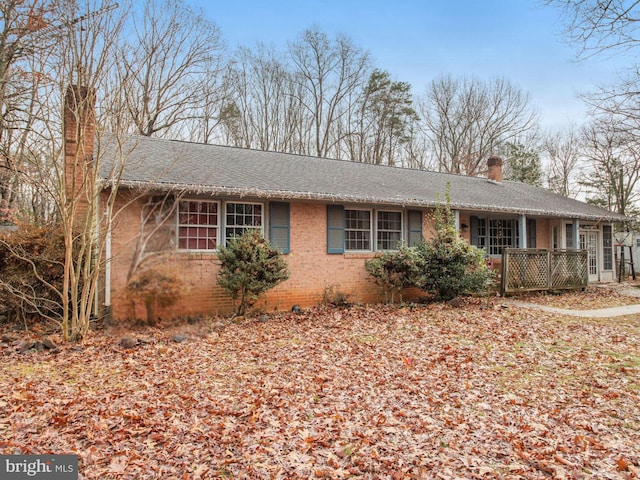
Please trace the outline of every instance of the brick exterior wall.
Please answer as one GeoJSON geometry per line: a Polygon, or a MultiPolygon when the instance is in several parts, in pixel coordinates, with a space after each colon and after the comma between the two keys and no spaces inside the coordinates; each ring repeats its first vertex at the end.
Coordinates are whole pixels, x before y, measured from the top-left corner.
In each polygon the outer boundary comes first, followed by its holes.
{"type": "MultiPolygon", "coordinates": [[[[304,308],[319,304],[328,288],[347,294],[350,301],[365,303],[378,302],[384,299],[380,289],[367,274],[364,265],[366,260],[373,257],[375,253],[353,254],[327,254],[327,208],[325,204],[315,203],[291,202],[290,207],[290,253],[284,256],[289,266],[290,278],[266,294],[256,305],[256,309],[266,312],[291,309],[294,304],[304,308]]],[[[163,247],[165,251],[154,254],[143,264],[143,268],[152,268],[161,273],[179,280],[182,286],[182,297],[176,305],[161,309],[158,313],[161,318],[181,317],[200,314],[211,315],[227,315],[234,311],[231,299],[217,284],[216,280],[219,264],[216,253],[176,251],[172,247],[176,227],[169,222],[167,234],[169,241],[163,247]]],[[[111,284],[111,311],[114,319],[144,318],[146,314],[144,304],[132,302],[126,291],[127,273],[131,267],[140,231],[141,210],[147,198],[135,200],[122,195],[115,206],[116,211],[128,204],[114,221],[112,237],[111,284]]],[[[537,219],[537,248],[549,248],[549,220],[537,219]]],[[[433,234],[432,211],[423,210],[423,236],[430,239],[433,234]]],[[[413,289],[405,293],[405,299],[411,299],[424,295],[419,290],[413,289]]],[[[460,222],[469,225],[469,215],[461,213],[460,222]]],[[[500,270],[500,260],[493,259],[493,268],[500,270]]],[[[463,237],[469,240],[470,232],[462,232],[463,237]]]]}
{"type": "MultiPolygon", "coordinates": [[[[316,305],[322,301],[326,289],[331,287],[348,295],[350,301],[367,303],[382,301],[383,297],[380,289],[367,274],[363,263],[375,253],[357,254],[328,254],[326,244],[327,208],[325,204],[313,203],[290,203],[290,253],[284,256],[289,266],[290,278],[269,292],[255,306],[261,311],[288,310],[294,305],[305,307],[316,305]]],[[[160,317],[171,317],[204,314],[229,314],[233,312],[232,300],[217,284],[216,279],[219,266],[216,253],[200,252],[185,252],[172,250],[152,256],[143,266],[179,279],[183,286],[183,294],[179,303],[159,311],[160,317]]],[[[114,319],[142,318],[146,315],[144,305],[132,302],[126,291],[127,274],[132,263],[139,235],[140,213],[145,201],[141,199],[132,202],[120,213],[114,222],[111,240],[112,257],[111,264],[111,314],[114,319]]],[[[429,214],[425,213],[423,217],[423,230],[426,237],[430,235],[429,214]]],[[[122,196],[115,207],[116,211],[132,199],[122,196]]],[[[413,298],[422,294],[418,291],[407,292],[407,298],[413,298]]]]}

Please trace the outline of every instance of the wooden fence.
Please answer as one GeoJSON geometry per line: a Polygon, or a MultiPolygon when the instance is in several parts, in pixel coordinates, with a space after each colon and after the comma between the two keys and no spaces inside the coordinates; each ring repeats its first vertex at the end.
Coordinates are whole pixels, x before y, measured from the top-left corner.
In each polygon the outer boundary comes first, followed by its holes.
{"type": "Polygon", "coordinates": [[[588,281],[588,252],[584,250],[575,251],[559,250],[525,249],[504,249],[502,257],[502,275],[501,290],[503,294],[528,291],[545,290],[576,289],[586,288],[588,281]]]}

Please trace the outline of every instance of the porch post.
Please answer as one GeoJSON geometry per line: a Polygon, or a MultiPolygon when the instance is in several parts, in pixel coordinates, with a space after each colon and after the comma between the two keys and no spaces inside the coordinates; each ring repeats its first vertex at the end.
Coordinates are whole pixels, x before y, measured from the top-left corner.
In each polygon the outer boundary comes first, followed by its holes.
{"type": "Polygon", "coordinates": [[[574,250],[577,250],[576,251],[580,249],[579,240],[579,232],[580,224],[578,219],[574,219],[573,224],[573,242],[574,250]]]}
{"type": "Polygon", "coordinates": [[[524,249],[528,248],[527,247],[527,237],[526,218],[526,214],[525,216],[524,214],[520,216],[519,225],[519,248],[524,249]]]}
{"type": "Polygon", "coordinates": [[[460,214],[459,210],[454,210],[455,229],[458,232],[460,232],[460,214]]]}

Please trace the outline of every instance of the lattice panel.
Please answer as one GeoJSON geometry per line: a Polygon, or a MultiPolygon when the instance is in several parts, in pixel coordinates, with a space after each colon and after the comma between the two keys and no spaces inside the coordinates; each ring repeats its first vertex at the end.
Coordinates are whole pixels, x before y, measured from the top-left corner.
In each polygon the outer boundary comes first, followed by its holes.
{"type": "Polygon", "coordinates": [[[553,289],[576,288],[586,287],[588,280],[588,258],[586,252],[553,252],[551,266],[552,264],[551,275],[551,285],[553,289]]]}
{"type": "Polygon", "coordinates": [[[586,287],[588,279],[588,259],[586,251],[557,251],[525,249],[504,249],[503,257],[502,291],[506,293],[519,291],[580,288],[586,287]]]}
{"type": "Polygon", "coordinates": [[[507,284],[509,289],[527,290],[534,289],[546,289],[548,285],[548,272],[549,268],[548,255],[544,252],[511,251],[509,254],[507,276],[507,284]]]}

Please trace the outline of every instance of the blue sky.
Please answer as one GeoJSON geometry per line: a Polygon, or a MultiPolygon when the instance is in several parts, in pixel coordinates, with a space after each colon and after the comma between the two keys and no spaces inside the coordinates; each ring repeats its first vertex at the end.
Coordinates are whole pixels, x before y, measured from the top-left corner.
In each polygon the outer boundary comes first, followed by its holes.
{"type": "Polygon", "coordinates": [[[568,45],[561,35],[562,24],[557,12],[535,0],[336,0],[274,0],[268,1],[248,0],[214,1],[201,0],[200,4],[206,15],[220,27],[226,43],[232,49],[240,45],[251,47],[261,42],[283,50],[307,28],[316,25],[331,36],[337,33],[347,34],[360,47],[369,52],[376,67],[389,71],[395,80],[411,82],[414,93],[422,94],[431,80],[443,74],[489,79],[498,76],[504,77],[530,94],[532,104],[540,113],[543,126],[548,129],[558,129],[571,123],[582,124],[586,108],[576,95],[593,89],[594,85],[612,83],[624,63],[624,57],[605,58],[599,57],[576,62],[578,46],[568,45]]]}

